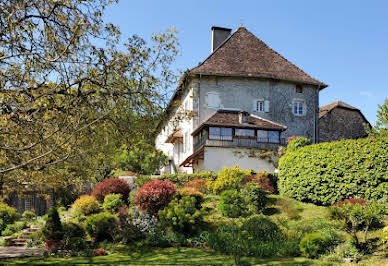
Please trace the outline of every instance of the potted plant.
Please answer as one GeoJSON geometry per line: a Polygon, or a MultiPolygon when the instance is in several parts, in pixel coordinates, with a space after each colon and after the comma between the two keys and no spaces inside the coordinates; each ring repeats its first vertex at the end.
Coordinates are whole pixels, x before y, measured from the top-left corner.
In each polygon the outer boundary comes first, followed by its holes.
{"type": "Polygon", "coordinates": [[[48,211],[48,215],[46,223],[42,230],[43,234],[43,240],[45,241],[45,245],[48,252],[56,253],[59,248],[60,242],[63,236],[63,230],[62,226],[57,209],[52,207],[48,211]]]}

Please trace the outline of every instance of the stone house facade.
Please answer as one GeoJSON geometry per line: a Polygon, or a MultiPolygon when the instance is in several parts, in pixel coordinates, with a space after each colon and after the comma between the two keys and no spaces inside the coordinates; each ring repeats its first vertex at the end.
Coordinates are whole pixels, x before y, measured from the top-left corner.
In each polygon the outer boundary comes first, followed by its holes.
{"type": "Polygon", "coordinates": [[[339,140],[344,139],[353,139],[362,138],[367,136],[365,129],[365,125],[370,127],[370,124],[360,110],[346,103],[340,101],[336,101],[320,108],[319,117],[319,142],[327,142],[339,140]]]}
{"type": "Polygon", "coordinates": [[[224,166],[233,166],[237,164],[246,169],[274,171],[274,167],[269,157],[265,159],[259,154],[277,150],[279,146],[285,144],[285,139],[290,136],[305,136],[318,143],[318,125],[319,91],[325,88],[326,84],[311,77],[272,49],[245,28],[240,26],[232,35],[230,29],[212,27],[212,54],[196,67],[185,73],[166,110],[166,119],[158,125],[159,133],[156,139],[156,148],[165,152],[170,158],[170,164],[162,171],[169,172],[191,172],[203,169],[217,171],[224,166]]]}

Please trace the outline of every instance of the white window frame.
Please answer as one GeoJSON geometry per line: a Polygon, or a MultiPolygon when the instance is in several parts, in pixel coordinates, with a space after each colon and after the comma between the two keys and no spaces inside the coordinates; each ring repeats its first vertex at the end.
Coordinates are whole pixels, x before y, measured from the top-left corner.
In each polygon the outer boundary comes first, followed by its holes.
{"type": "Polygon", "coordinates": [[[256,100],[256,111],[259,112],[264,112],[265,101],[261,99],[260,100],[256,100]]]}
{"type": "Polygon", "coordinates": [[[294,99],[292,105],[292,113],[296,116],[305,116],[306,114],[306,104],[304,100],[302,99],[294,99]],[[295,111],[295,104],[296,106],[296,113],[295,111]],[[302,111],[300,112],[301,109],[299,108],[302,108],[302,111]]]}

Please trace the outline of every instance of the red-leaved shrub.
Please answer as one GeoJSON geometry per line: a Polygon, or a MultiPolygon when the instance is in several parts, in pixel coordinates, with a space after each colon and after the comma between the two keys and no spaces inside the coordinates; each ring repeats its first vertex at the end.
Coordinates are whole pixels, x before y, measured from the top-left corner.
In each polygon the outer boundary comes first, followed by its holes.
{"type": "Polygon", "coordinates": [[[122,195],[122,199],[127,202],[130,191],[131,190],[129,184],[125,181],[121,179],[117,178],[108,178],[110,179],[105,179],[97,184],[94,188],[91,194],[91,195],[95,197],[98,201],[103,202],[106,195],[114,193],[116,194],[120,194],[122,195]]]}
{"type": "Polygon", "coordinates": [[[275,191],[275,189],[271,183],[271,182],[268,176],[267,172],[259,172],[259,173],[252,175],[245,181],[245,183],[254,182],[256,182],[262,189],[272,193],[276,192],[275,191]]]}
{"type": "Polygon", "coordinates": [[[162,180],[153,180],[146,183],[140,188],[137,191],[135,197],[135,203],[139,205],[139,208],[143,210],[152,215],[156,215],[158,212],[160,210],[167,206],[172,199],[176,191],[176,188],[174,184],[168,180],[160,181],[162,180]]]}
{"type": "Polygon", "coordinates": [[[367,203],[368,202],[364,199],[352,198],[350,198],[336,203],[334,204],[333,205],[333,206],[337,206],[340,207],[346,204],[355,204],[366,205],[367,203]]]}
{"type": "Polygon", "coordinates": [[[191,188],[203,193],[207,192],[206,191],[206,180],[202,179],[196,179],[189,181],[184,184],[183,188],[191,188]]]}
{"type": "Polygon", "coordinates": [[[102,248],[101,248],[94,250],[93,253],[94,256],[103,256],[107,255],[106,251],[102,248]]]}

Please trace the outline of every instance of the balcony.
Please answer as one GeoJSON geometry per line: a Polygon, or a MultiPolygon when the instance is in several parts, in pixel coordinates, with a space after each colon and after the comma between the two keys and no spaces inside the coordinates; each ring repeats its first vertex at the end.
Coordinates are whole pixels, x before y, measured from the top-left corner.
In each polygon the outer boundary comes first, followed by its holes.
{"type": "Polygon", "coordinates": [[[201,148],[202,146],[223,147],[242,147],[262,149],[269,150],[277,150],[279,146],[285,146],[285,138],[280,138],[280,143],[272,142],[272,140],[268,138],[247,137],[229,136],[220,136],[216,139],[209,139],[207,131],[194,145],[194,152],[201,148]]]}

